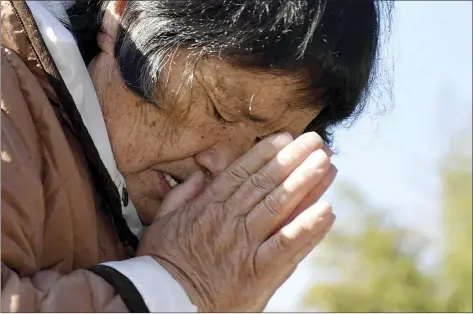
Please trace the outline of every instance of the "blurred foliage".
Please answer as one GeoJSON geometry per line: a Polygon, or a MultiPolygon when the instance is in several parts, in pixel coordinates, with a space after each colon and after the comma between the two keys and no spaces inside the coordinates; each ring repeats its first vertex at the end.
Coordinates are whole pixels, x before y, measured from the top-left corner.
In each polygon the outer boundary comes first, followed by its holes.
{"type": "Polygon", "coordinates": [[[352,204],[355,215],[349,218],[343,229],[335,231],[328,236],[323,246],[326,252],[317,256],[317,262],[330,276],[328,281],[318,283],[311,287],[303,300],[303,306],[334,312],[472,312],[472,211],[471,130],[460,138],[464,140],[452,144],[450,151],[439,167],[439,173],[441,177],[441,194],[438,198],[442,212],[440,226],[441,240],[426,239],[412,229],[405,228],[388,218],[387,212],[371,206],[355,188],[347,185],[340,188],[340,194],[348,204],[352,204]],[[426,257],[438,261],[433,265],[425,265],[426,257]]]}

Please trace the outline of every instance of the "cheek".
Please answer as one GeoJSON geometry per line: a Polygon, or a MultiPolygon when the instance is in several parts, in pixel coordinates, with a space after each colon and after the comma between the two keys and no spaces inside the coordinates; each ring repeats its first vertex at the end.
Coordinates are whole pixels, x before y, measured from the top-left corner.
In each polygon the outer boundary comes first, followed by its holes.
{"type": "Polygon", "coordinates": [[[141,156],[135,155],[135,162],[139,160],[139,167],[135,167],[138,171],[160,163],[186,159],[202,151],[211,147],[223,137],[226,131],[225,127],[196,106],[192,111],[186,112],[179,112],[175,110],[171,112],[153,108],[153,112],[142,113],[136,134],[134,142],[130,143],[130,150],[140,153],[141,156]]]}
{"type": "Polygon", "coordinates": [[[150,166],[161,153],[161,149],[163,146],[163,140],[167,138],[172,128],[168,125],[166,117],[161,110],[148,103],[134,99],[126,102],[122,98],[120,114],[117,109],[113,123],[109,128],[109,135],[114,147],[115,155],[118,166],[122,172],[131,173],[144,170],[150,166]]]}
{"type": "Polygon", "coordinates": [[[174,154],[177,159],[181,159],[192,156],[201,151],[212,147],[224,134],[225,130],[219,122],[207,115],[196,113],[187,115],[185,118],[181,116],[181,119],[175,120],[173,129],[171,133],[170,140],[168,141],[170,149],[174,154]]]}
{"type": "Polygon", "coordinates": [[[126,177],[127,188],[129,196],[135,206],[138,210],[138,214],[143,223],[150,224],[153,220],[161,204],[162,200],[157,190],[156,192],[156,187],[160,185],[159,180],[154,171],[150,170],[146,170],[126,177]]]}

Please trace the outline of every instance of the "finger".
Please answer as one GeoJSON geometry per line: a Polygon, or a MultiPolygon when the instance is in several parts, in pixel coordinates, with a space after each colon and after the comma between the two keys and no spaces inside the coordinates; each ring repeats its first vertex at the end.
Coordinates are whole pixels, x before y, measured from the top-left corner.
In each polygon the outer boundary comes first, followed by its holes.
{"type": "Polygon", "coordinates": [[[291,257],[288,264],[292,264],[296,265],[302,261],[320,242],[324,239],[332,228],[334,223],[336,219],[336,215],[332,213],[332,217],[329,222],[325,227],[319,234],[318,237],[315,237],[312,239],[304,246],[291,257]]]}
{"type": "Polygon", "coordinates": [[[319,201],[296,217],[291,223],[283,227],[266,241],[259,247],[255,257],[255,263],[256,271],[267,269],[274,269],[278,267],[282,267],[290,261],[294,257],[296,253],[307,247],[307,245],[311,243],[315,245],[320,242],[328,231],[335,218],[332,212],[331,205],[324,201],[319,201]]]}
{"type": "Polygon", "coordinates": [[[257,144],[247,153],[237,160],[213,181],[206,190],[205,194],[205,198],[214,200],[220,202],[226,201],[235,191],[250,176],[257,171],[272,159],[282,149],[293,140],[291,135],[288,133],[281,133],[266,138],[257,144]]]}
{"type": "MultiPolygon", "coordinates": [[[[264,199],[266,195],[274,190],[278,186],[313,152],[323,147],[323,139],[314,132],[310,132],[304,134],[286,146],[265,166],[259,171],[249,177],[228,201],[229,208],[241,208],[237,214],[246,214],[257,204],[264,199]]],[[[321,154],[324,151],[320,150],[321,154]]]]}
{"type": "Polygon", "coordinates": [[[259,170],[275,156],[282,149],[287,145],[292,142],[293,138],[289,133],[282,133],[268,137],[254,146],[249,152],[233,163],[230,167],[217,177],[209,186],[205,193],[205,197],[221,202],[226,201],[236,190],[240,185],[248,179],[248,177],[259,170]]]}
{"type": "Polygon", "coordinates": [[[319,200],[324,194],[333,182],[336,176],[338,171],[336,167],[332,163],[327,173],[323,178],[306,196],[299,204],[296,208],[291,214],[284,224],[285,225],[289,224],[296,217],[303,211],[311,206],[319,200]]]}
{"type": "Polygon", "coordinates": [[[267,238],[277,230],[289,217],[298,205],[315,186],[317,186],[330,169],[330,163],[329,158],[323,150],[318,150],[310,155],[287,179],[269,194],[247,214],[245,221],[248,231],[258,239],[263,240],[267,238]]]}
{"type": "Polygon", "coordinates": [[[322,241],[331,229],[335,221],[336,217],[334,215],[331,221],[322,229],[317,237],[312,238],[287,261],[279,266],[279,271],[274,275],[270,284],[271,287],[278,287],[282,285],[293,273],[296,269],[299,263],[306,258],[309,253],[322,241]]]}
{"type": "Polygon", "coordinates": [[[174,188],[171,191],[164,199],[160,209],[157,214],[155,219],[162,217],[167,214],[181,207],[192,200],[198,195],[202,192],[205,186],[205,176],[202,171],[198,171],[191,176],[184,182],[178,185],[174,188]]]}

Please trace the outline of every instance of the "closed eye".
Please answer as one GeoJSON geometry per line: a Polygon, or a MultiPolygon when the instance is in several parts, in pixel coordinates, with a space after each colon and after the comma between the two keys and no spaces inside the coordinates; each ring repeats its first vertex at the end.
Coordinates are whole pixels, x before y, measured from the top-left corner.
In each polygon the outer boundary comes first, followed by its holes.
{"type": "Polygon", "coordinates": [[[245,118],[253,122],[258,123],[264,123],[270,121],[266,118],[262,117],[252,114],[251,114],[248,112],[244,112],[243,114],[244,118],[245,118]]]}

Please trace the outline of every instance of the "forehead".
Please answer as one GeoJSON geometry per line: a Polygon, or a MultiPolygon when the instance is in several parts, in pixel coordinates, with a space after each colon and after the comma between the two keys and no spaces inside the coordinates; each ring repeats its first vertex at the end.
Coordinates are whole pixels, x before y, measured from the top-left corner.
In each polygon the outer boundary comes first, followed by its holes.
{"type": "Polygon", "coordinates": [[[221,60],[215,59],[208,63],[207,76],[211,85],[210,91],[217,100],[223,110],[230,114],[237,114],[253,123],[256,128],[264,128],[263,132],[273,132],[283,127],[294,134],[300,134],[303,130],[315,117],[320,110],[318,104],[304,103],[308,98],[304,97],[303,87],[303,81],[294,75],[284,75],[268,73],[234,66],[221,60]]]}

